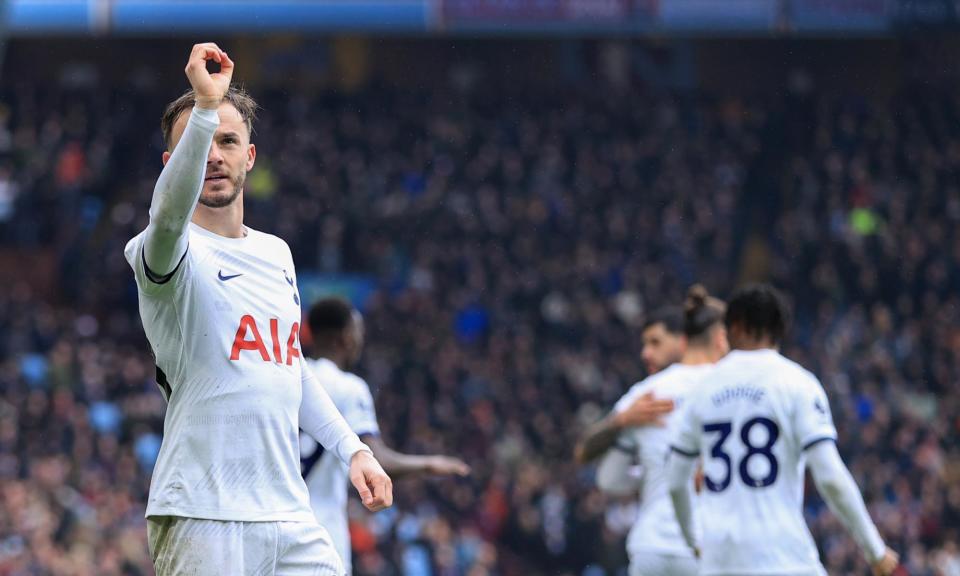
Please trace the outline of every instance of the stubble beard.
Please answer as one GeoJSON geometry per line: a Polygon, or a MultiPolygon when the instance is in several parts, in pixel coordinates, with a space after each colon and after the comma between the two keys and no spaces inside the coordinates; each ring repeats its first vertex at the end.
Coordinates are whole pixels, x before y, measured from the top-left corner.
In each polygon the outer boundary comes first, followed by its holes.
{"type": "Polygon", "coordinates": [[[233,186],[233,191],[230,195],[226,196],[218,194],[212,197],[209,195],[201,193],[198,203],[210,208],[222,208],[231,205],[239,196],[244,187],[246,172],[242,172],[234,179],[230,181],[233,186]]]}

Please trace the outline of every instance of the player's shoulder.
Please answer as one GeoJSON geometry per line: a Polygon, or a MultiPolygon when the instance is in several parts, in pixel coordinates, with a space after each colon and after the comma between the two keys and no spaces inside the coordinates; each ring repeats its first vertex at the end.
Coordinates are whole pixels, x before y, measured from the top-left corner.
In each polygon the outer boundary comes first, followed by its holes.
{"type": "Polygon", "coordinates": [[[124,255],[128,263],[133,263],[143,243],[146,232],[146,230],[142,230],[127,242],[124,249],[124,255]]]}
{"type": "Polygon", "coordinates": [[[361,390],[364,391],[369,391],[369,387],[363,378],[351,372],[345,371],[328,359],[324,358],[308,358],[306,362],[316,377],[324,383],[335,384],[338,388],[353,391],[361,390]]]}
{"type": "Polygon", "coordinates": [[[676,385],[685,383],[694,378],[699,374],[700,370],[698,366],[687,365],[679,363],[675,363],[660,371],[650,376],[644,381],[645,391],[650,391],[655,392],[659,390],[674,388],[676,385]]]}
{"type": "Polygon", "coordinates": [[[353,391],[357,393],[369,394],[370,391],[369,386],[365,380],[360,376],[351,372],[342,372],[344,381],[351,389],[353,391]]]}
{"type": "Polygon", "coordinates": [[[649,389],[646,386],[646,379],[633,384],[617,401],[614,405],[613,412],[620,412],[626,409],[634,401],[642,395],[649,389]]]}
{"type": "Polygon", "coordinates": [[[740,380],[744,372],[760,375],[759,381],[763,386],[784,391],[788,396],[797,391],[822,390],[822,386],[818,378],[810,371],[797,362],[783,355],[778,351],[772,350],[744,353],[733,352],[718,364],[720,379],[726,382],[740,380]]]}
{"type": "Polygon", "coordinates": [[[276,235],[247,227],[248,235],[248,239],[260,245],[268,246],[273,250],[277,250],[290,256],[291,251],[286,241],[276,235]]]}
{"type": "Polygon", "coordinates": [[[822,384],[815,374],[795,361],[779,354],[779,361],[783,368],[783,373],[792,384],[810,388],[822,388],[822,384]]]}
{"type": "Polygon", "coordinates": [[[322,380],[327,379],[340,379],[344,373],[333,362],[325,358],[308,358],[305,359],[305,363],[314,374],[316,376],[322,380]]]}
{"type": "Polygon", "coordinates": [[[675,364],[645,378],[633,384],[621,398],[615,404],[614,411],[622,411],[631,405],[636,399],[649,392],[654,392],[666,382],[670,381],[672,377],[673,369],[677,365],[675,364]]]}

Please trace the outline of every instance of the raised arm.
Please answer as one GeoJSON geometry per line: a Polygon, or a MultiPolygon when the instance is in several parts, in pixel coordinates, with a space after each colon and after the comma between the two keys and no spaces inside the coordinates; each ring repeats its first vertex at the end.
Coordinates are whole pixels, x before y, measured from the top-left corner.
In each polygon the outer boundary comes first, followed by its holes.
{"type": "Polygon", "coordinates": [[[229,87],[235,65],[228,55],[212,42],[193,46],[185,71],[196,96],[196,105],[187,120],[182,135],[168,143],[172,151],[164,154],[164,168],[155,186],[150,208],[150,220],[147,228],[143,248],[146,268],[153,281],[161,280],[173,273],[187,249],[186,229],[194,211],[203,186],[208,156],[215,132],[219,124],[218,108],[229,87]],[[206,68],[208,60],[220,64],[220,72],[210,73],[206,68]]]}

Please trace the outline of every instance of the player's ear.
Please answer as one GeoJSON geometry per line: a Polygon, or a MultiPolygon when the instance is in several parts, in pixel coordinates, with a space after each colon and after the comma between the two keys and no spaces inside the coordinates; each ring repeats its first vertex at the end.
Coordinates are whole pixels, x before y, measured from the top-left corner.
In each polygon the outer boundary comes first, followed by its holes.
{"type": "Polygon", "coordinates": [[[162,164],[165,166],[169,160],[171,156],[171,152],[165,150],[162,154],[162,164]]]}
{"type": "Polygon", "coordinates": [[[246,166],[246,171],[250,171],[253,167],[255,163],[256,153],[256,149],[255,145],[251,143],[248,148],[246,166]]]}

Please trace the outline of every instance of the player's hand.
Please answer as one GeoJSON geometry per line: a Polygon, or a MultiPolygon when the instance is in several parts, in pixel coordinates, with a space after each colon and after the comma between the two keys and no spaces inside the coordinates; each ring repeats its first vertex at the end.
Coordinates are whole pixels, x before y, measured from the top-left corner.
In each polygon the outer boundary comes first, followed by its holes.
{"type": "Polygon", "coordinates": [[[673,411],[675,407],[674,401],[670,399],[659,400],[655,398],[652,392],[648,392],[635,401],[625,410],[616,414],[615,419],[617,424],[621,427],[636,427],[654,425],[660,426],[664,425],[663,417],[673,411]]]}
{"type": "Polygon", "coordinates": [[[229,88],[234,69],[234,64],[225,51],[221,50],[215,43],[202,43],[193,46],[185,71],[189,81],[196,94],[197,105],[201,108],[208,109],[217,109],[229,88]],[[220,65],[220,72],[211,73],[207,69],[207,61],[213,61],[220,65]]]}
{"type": "Polygon", "coordinates": [[[471,470],[470,466],[460,459],[446,456],[431,456],[428,462],[427,469],[428,473],[438,475],[454,475],[464,477],[470,474],[471,470]]]}
{"type": "Polygon", "coordinates": [[[892,575],[899,565],[899,554],[888,548],[882,558],[872,564],[872,573],[876,576],[888,576],[892,575]]]}
{"type": "Polygon", "coordinates": [[[699,494],[702,492],[705,482],[705,474],[702,463],[698,463],[697,468],[694,474],[694,488],[696,493],[699,494]]]}
{"type": "Polygon", "coordinates": [[[349,474],[350,480],[360,495],[363,505],[372,512],[376,512],[392,506],[393,500],[392,481],[379,463],[369,451],[361,450],[354,454],[351,460],[349,474]]]}

